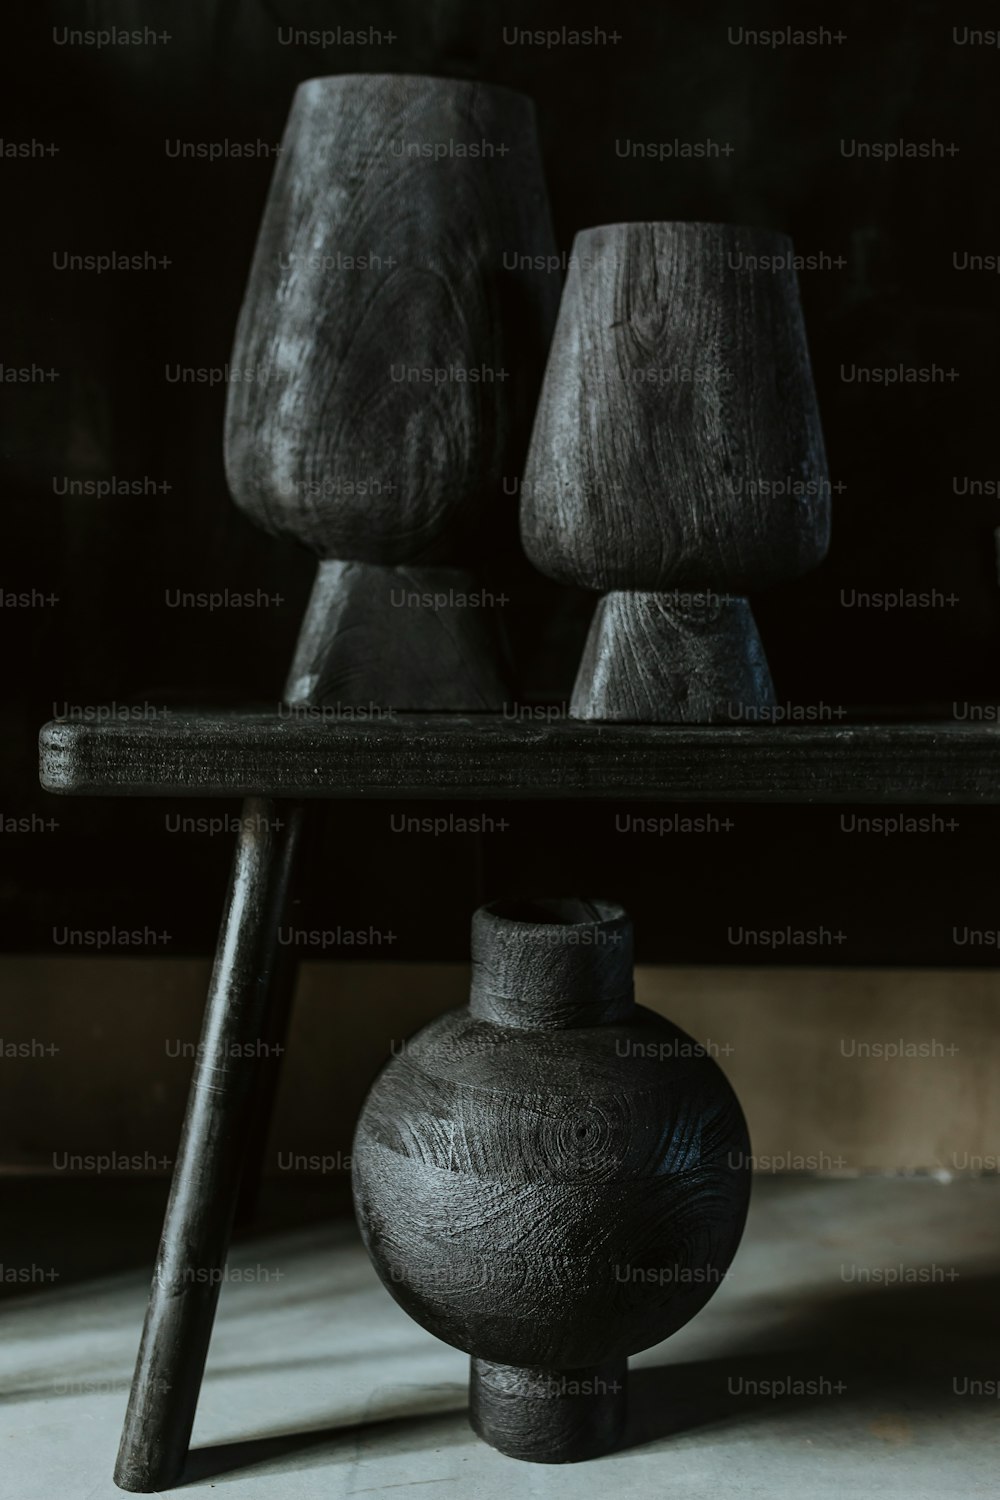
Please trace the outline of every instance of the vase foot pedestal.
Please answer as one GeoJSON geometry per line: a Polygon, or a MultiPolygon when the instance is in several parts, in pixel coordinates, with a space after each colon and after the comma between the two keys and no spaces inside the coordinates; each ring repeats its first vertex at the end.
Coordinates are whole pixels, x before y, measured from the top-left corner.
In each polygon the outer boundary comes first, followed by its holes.
{"type": "Polygon", "coordinates": [[[536,1463],[562,1463],[586,1460],[612,1451],[622,1439],[627,1409],[627,1359],[622,1359],[595,1366],[569,1370],[512,1367],[472,1357],[470,1375],[470,1423],[482,1439],[507,1456],[536,1463]]]}
{"type": "Polygon", "coordinates": [[[332,708],[437,712],[499,712],[512,697],[494,602],[474,573],[458,567],[388,566],[328,559],[319,565],[286,691],[288,698],[332,708]]]}
{"type": "Polygon", "coordinates": [[[742,596],[717,594],[611,591],[599,600],[583,652],[570,705],[571,718],[645,723],[676,722],[697,724],[755,722],[776,702],[769,668],[748,600],[742,596]]]}

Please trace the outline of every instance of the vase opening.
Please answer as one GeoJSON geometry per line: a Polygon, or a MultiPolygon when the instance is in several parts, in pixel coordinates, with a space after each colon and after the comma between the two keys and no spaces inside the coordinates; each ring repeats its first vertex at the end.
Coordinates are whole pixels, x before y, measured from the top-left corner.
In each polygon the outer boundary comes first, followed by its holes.
{"type": "Polygon", "coordinates": [[[483,909],[496,919],[541,926],[569,926],[592,925],[608,922],[619,922],[627,917],[624,909],[619,905],[604,900],[575,897],[555,898],[536,898],[532,897],[503,900],[492,903],[483,909]]]}

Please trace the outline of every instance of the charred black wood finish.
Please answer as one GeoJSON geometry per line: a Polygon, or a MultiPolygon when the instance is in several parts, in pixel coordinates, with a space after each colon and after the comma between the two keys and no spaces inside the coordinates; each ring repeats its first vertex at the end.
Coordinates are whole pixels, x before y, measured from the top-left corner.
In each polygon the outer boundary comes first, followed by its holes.
{"type": "Polygon", "coordinates": [[[684,1032],[634,1002],[632,928],[625,911],[609,902],[572,900],[495,902],[473,916],[471,1002],[424,1027],[378,1076],[362,1109],[352,1152],[355,1205],[365,1243],[384,1284],[416,1322],[472,1356],[469,1415],[478,1434],[509,1455],[538,1462],[572,1462],[606,1452],[618,1442],[625,1414],[627,1357],[675,1333],[709,1300],[733,1258],[742,1232],[750,1189],[749,1140],[739,1103],[716,1062],[684,1032]]]}
{"type": "Polygon", "coordinates": [[[51,721],[40,733],[40,774],[45,789],[65,795],[143,797],[239,796],[253,792],[311,798],[646,799],[656,801],[730,801],[820,803],[956,804],[1000,803],[1000,732],[994,724],[944,722],[704,726],[521,721],[497,715],[401,715],[328,721],[307,706],[299,715],[176,713],[169,718],[101,723],[51,721]]]}
{"type": "Polygon", "coordinates": [[[652,719],[707,724],[727,714],[731,722],[743,706],[772,705],[773,693],[769,669],[748,601],[738,597],[713,605],[679,603],[668,593],[615,590],[600,598],[584,648],[570,704],[571,717],[643,722],[652,719]]]}
{"type": "Polygon", "coordinates": [[[141,1492],[156,1492],[176,1482],[186,1459],[231,1233],[260,1078],[255,1048],[267,1031],[276,953],[275,935],[281,920],[301,826],[301,810],[285,809],[281,819],[272,800],[253,797],[245,801],[199,1046],[114,1477],[120,1488],[141,1492]]]}
{"type": "Polygon", "coordinates": [[[511,698],[511,688],[493,611],[485,606],[484,588],[471,571],[451,567],[387,566],[332,560],[320,563],[291,670],[293,701],[307,701],[334,709],[379,706],[398,711],[489,711],[511,698]]]}
{"type": "Polygon", "coordinates": [[[774,700],[770,675],[745,594],[814,568],[825,554],[830,528],[825,456],[794,272],[789,239],[773,231],[718,224],[636,223],[592,228],[577,235],[534,428],[522,494],[522,534],[527,554],[541,571],[562,582],[611,592],[596,613],[577,679],[570,712],[581,718],[641,721],[730,722],[736,706],[766,707],[774,700]]]}
{"type": "Polygon", "coordinates": [[[409,76],[365,75],[310,79],[296,93],[261,227],[231,359],[235,371],[251,375],[229,384],[225,445],[227,476],[234,499],[256,523],[353,567],[319,571],[311,612],[313,645],[330,649],[309,668],[321,687],[342,699],[354,680],[361,702],[371,683],[382,684],[375,701],[390,707],[498,709],[509,697],[502,651],[481,607],[453,607],[437,620],[434,604],[412,605],[393,618],[387,610],[385,569],[420,565],[431,595],[448,590],[449,575],[427,575],[433,567],[475,564],[502,508],[501,479],[520,465],[558,301],[557,278],[535,266],[555,250],[530,100],[514,91],[475,82],[409,76]],[[399,682],[407,702],[394,701],[399,682]]]}

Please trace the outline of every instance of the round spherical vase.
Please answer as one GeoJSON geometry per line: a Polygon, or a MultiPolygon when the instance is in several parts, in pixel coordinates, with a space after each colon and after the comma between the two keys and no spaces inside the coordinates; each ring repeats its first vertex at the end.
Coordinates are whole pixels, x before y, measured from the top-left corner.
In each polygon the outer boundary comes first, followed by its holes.
{"type": "Polygon", "coordinates": [[[401,1047],[373,1084],[358,1122],[352,1158],[355,1206],[363,1238],[380,1278],[401,1306],[424,1328],[471,1355],[470,1419],[479,1435],[509,1455],[542,1463],[589,1458],[617,1446],[626,1416],[627,1357],[670,1336],[704,1306],[727,1272],[742,1233],[750,1189],[748,1136],[740,1105],[721,1070],[698,1043],[663,1018],[633,1002],[631,921],[621,908],[607,902],[572,899],[495,903],[473,916],[471,1003],[434,1021],[401,1047]]]}

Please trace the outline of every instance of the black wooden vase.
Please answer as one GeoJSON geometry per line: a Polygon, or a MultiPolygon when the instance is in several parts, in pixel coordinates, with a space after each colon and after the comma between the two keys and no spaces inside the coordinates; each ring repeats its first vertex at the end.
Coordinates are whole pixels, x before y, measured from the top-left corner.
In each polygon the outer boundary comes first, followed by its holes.
{"type": "Polygon", "coordinates": [[[721,722],[766,719],[775,704],[770,672],[746,594],[813,569],[827,552],[830,522],[829,481],[790,240],[778,232],[726,224],[625,223],[595,227],[577,234],[537,413],[522,488],[521,523],[525,552],[539,569],[558,581],[602,591],[578,672],[570,709],[573,717],[602,720],[721,722]]]}
{"type": "Polygon", "coordinates": [[[234,342],[225,431],[226,472],[234,500],[258,526],[305,543],[321,560],[286,694],[293,701],[441,711],[499,710],[511,695],[500,630],[476,568],[496,538],[502,479],[521,462],[558,301],[558,285],[543,268],[555,250],[531,100],[513,90],[477,82],[404,75],[355,74],[305,80],[296,91],[263,217],[234,342]]]}
{"type": "Polygon", "coordinates": [[[471,1355],[470,1420],[478,1434],[505,1454],[538,1462],[571,1462],[607,1452],[620,1441],[626,1409],[627,1357],[673,1334],[705,1304],[728,1269],[743,1230],[750,1188],[748,1133],[740,1106],[722,1071],[701,1047],[674,1025],[633,1001],[631,921],[621,907],[599,900],[498,901],[473,915],[471,1002],[424,1027],[383,1069],[366,1097],[352,1149],[354,1200],[363,1238],[380,1278],[397,1301],[422,1327],[471,1355]]]}

